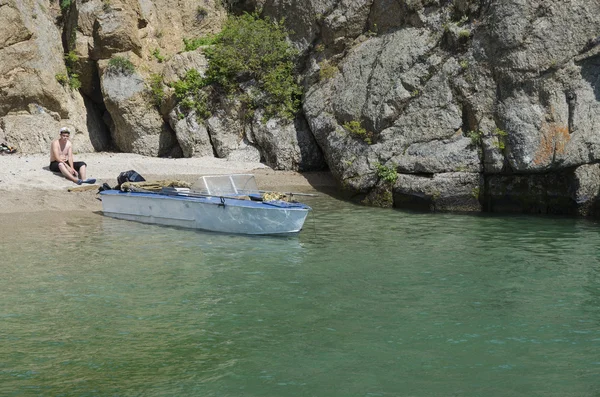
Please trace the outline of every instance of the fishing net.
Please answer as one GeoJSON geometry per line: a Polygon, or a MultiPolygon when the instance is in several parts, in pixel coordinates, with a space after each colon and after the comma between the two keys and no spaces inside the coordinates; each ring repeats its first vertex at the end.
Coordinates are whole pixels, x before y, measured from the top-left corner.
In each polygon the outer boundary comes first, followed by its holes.
{"type": "Polygon", "coordinates": [[[156,181],[132,182],[125,182],[121,184],[121,191],[134,191],[142,189],[142,190],[154,192],[158,192],[162,190],[162,188],[168,187],[179,188],[188,188],[192,185],[188,182],[179,180],[160,180],[156,181]]]}

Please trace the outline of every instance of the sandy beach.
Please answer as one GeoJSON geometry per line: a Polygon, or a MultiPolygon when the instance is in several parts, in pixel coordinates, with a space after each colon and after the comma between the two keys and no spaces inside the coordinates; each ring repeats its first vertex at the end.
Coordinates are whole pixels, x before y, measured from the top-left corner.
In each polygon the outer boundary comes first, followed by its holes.
{"type": "Polygon", "coordinates": [[[75,160],[87,162],[88,168],[87,177],[97,179],[94,189],[83,191],[68,191],[78,186],[63,177],[48,170],[49,156],[44,154],[27,155],[15,154],[0,155],[0,214],[44,211],[101,210],[101,202],[98,198],[97,189],[103,182],[115,187],[120,172],[131,170],[135,170],[147,180],[170,179],[179,179],[194,183],[201,175],[216,175],[232,173],[252,173],[256,175],[257,182],[261,189],[279,191],[293,189],[304,192],[310,192],[320,188],[334,188],[335,182],[328,172],[300,173],[288,171],[275,171],[262,163],[231,161],[209,157],[172,159],[148,157],[127,153],[84,153],[75,155],[75,160]]]}

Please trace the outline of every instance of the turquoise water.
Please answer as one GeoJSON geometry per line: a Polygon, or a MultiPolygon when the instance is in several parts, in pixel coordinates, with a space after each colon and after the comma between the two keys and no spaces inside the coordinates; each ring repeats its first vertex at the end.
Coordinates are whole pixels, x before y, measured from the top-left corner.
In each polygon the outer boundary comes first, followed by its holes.
{"type": "Polygon", "coordinates": [[[301,234],[293,238],[229,236],[113,220],[93,213],[73,213],[67,221],[61,213],[1,216],[2,276],[0,280],[0,396],[301,396],[600,396],[600,224],[567,218],[503,217],[411,213],[360,207],[324,196],[306,201],[314,208],[301,234]]]}

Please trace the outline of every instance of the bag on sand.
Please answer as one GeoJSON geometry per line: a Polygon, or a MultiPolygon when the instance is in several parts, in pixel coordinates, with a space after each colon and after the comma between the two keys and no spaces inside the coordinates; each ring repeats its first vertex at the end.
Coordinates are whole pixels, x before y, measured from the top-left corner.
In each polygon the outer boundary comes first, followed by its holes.
{"type": "Polygon", "coordinates": [[[145,181],[145,178],[144,178],[134,170],[128,170],[130,171],[121,172],[118,177],[117,179],[118,185],[118,189],[120,189],[120,187],[123,183],[128,182],[141,182],[145,181]]]}

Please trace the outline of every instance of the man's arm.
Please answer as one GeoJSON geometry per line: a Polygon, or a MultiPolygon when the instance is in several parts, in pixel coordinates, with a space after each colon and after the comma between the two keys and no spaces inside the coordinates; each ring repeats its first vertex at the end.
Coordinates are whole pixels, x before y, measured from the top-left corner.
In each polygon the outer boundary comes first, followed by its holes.
{"type": "Polygon", "coordinates": [[[67,143],[68,147],[68,163],[70,167],[70,168],[74,170],[73,165],[74,161],[73,159],[72,146],[70,142],[67,143]]]}

